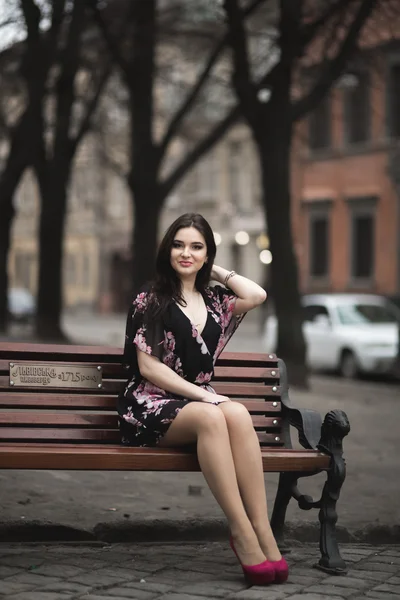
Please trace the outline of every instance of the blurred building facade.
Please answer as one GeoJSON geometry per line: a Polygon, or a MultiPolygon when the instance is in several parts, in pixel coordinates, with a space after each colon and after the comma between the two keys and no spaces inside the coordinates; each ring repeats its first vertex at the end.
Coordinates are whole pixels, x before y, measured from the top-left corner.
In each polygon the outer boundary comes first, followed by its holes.
{"type": "Polygon", "coordinates": [[[293,223],[300,269],[301,287],[304,292],[369,292],[400,296],[400,154],[398,150],[400,139],[400,42],[392,42],[378,49],[365,51],[350,67],[329,95],[299,128],[293,155],[293,223]]]}

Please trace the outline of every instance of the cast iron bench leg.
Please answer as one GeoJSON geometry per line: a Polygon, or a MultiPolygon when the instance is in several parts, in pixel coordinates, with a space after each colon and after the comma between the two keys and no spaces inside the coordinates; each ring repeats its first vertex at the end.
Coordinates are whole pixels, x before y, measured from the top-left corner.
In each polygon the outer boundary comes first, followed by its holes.
{"type": "Polygon", "coordinates": [[[321,557],[316,567],[331,574],[342,574],[347,572],[346,564],[340,555],[336,534],[336,526],[337,518],[336,505],[340,495],[341,488],[346,476],[346,466],[343,457],[343,438],[350,432],[350,426],[346,413],[339,410],[328,412],[324,420],[321,431],[321,438],[317,448],[331,456],[330,468],[327,474],[327,480],[324,486],[320,502],[319,520],[321,524],[320,535],[320,545],[321,557]]]}

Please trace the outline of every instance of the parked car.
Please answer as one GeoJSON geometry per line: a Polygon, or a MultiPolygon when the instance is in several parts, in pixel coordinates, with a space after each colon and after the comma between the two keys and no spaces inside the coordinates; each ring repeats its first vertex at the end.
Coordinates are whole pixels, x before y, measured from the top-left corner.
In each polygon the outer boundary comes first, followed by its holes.
{"type": "MultiPolygon", "coordinates": [[[[307,346],[307,363],[310,368],[337,371],[344,377],[353,378],[362,373],[390,374],[394,367],[399,348],[400,310],[396,305],[383,296],[362,294],[315,294],[302,297],[304,313],[303,331],[307,346]]],[[[273,315],[266,319],[264,334],[266,352],[275,352],[277,341],[277,318],[273,315]]]]}
{"type": "Polygon", "coordinates": [[[36,304],[33,296],[28,289],[20,288],[10,288],[8,291],[8,308],[9,318],[11,322],[30,323],[33,321],[36,311],[36,304]]]}

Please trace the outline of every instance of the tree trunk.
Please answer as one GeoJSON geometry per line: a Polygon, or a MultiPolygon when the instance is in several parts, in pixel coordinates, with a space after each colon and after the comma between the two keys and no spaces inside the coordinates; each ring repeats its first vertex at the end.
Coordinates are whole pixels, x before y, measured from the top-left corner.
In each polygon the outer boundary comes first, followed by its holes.
{"type": "Polygon", "coordinates": [[[6,332],[8,323],[8,313],[7,309],[8,301],[8,257],[10,245],[11,229],[13,218],[15,213],[12,200],[13,200],[14,190],[7,190],[7,194],[3,190],[3,185],[0,185],[1,208],[0,231],[0,333],[6,332]]]}
{"type": "Polygon", "coordinates": [[[34,133],[28,129],[31,121],[31,112],[27,109],[22,116],[18,124],[14,130],[9,154],[5,167],[0,179],[0,294],[0,331],[5,331],[7,327],[7,302],[8,280],[8,270],[7,266],[10,243],[12,222],[15,214],[13,203],[14,194],[19,184],[28,163],[30,148],[30,143],[26,136],[34,133]]]}
{"type": "Polygon", "coordinates": [[[39,178],[39,183],[41,194],[41,208],[39,237],[40,251],[39,256],[38,305],[36,325],[36,332],[38,337],[44,340],[58,342],[68,340],[61,328],[62,298],[62,277],[63,251],[65,228],[65,218],[67,198],[67,189],[70,172],[68,166],[50,164],[46,170],[46,175],[39,178]]]}
{"type": "Polygon", "coordinates": [[[278,336],[277,353],[287,364],[290,381],[298,386],[307,387],[307,370],[305,364],[305,344],[302,328],[302,314],[299,291],[297,262],[294,250],[291,224],[290,193],[290,157],[292,138],[292,129],[288,91],[282,86],[282,96],[276,91],[275,95],[264,114],[265,122],[261,123],[255,134],[261,170],[263,190],[263,200],[273,261],[270,266],[272,285],[272,293],[278,324],[278,336]]]}
{"type": "Polygon", "coordinates": [[[152,279],[155,273],[155,262],[158,244],[158,227],[162,205],[158,195],[157,184],[151,183],[147,186],[143,186],[140,191],[133,189],[132,194],[134,198],[134,223],[132,239],[132,253],[133,257],[132,276],[132,288],[133,294],[136,294],[142,285],[147,281],[152,279]]]}

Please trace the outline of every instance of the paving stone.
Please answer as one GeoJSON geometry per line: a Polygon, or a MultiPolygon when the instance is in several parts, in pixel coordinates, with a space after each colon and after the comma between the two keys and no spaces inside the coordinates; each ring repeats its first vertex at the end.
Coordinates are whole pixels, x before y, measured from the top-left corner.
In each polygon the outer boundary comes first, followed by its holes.
{"type": "Polygon", "coordinates": [[[366,593],[366,597],[369,598],[379,600],[400,600],[400,594],[384,593],[386,592],[377,591],[379,592],[373,591],[367,591],[366,593]]]}
{"type": "Polygon", "coordinates": [[[238,593],[232,594],[227,597],[230,600],[282,600],[288,596],[283,592],[284,588],[277,590],[272,589],[271,586],[266,587],[262,586],[254,586],[250,588],[242,591],[238,593]]]}
{"type": "Polygon", "coordinates": [[[375,563],[382,563],[392,565],[396,565],[400,566],[400,557],[398,557],[390,555],[381,554],[379,555],[375,555],[371,560],[375,563]]]}
{"type": "Polygon", "coordinates": [[[379,571],[355,570],[356,569],[349,571],[349,575],[353,578],[368,580],[373,581],[380,581],[385,580],[392,575],[385,572],[379,571]]]}
{"type": "Polygon", "coordinates": [[[194,571],[163,568],[147,577],[148,581],[153,581],[155,579],[158,581],[167,583],[170,581],[176,582],[183,581],[181,582],[191,581],[195,582],[204,580],[208,580],[207,574],[194,571]]]}
{"type": "Polygon", "coordinates": [[[0,580],[3,578],[18,574],[22,572],[24,572],[19,568],[4,565],[0,565],[0,580]]]}
{"type": "Polygon", "coordinates": [[[166,593],[172,590],[173,585],[162,583],[154,582],[150,582],[145,579],[144,583],[138,582],[131,582],[124,584],[123,588],[124,587],[131,589],[148,591],[152,591],[160,593],[166,593]]]}
{"type": "MultiPolygon", "coordinates": [[[[204,562],[196,562],[192,561],[189,566],[190,570],[193,571],[212,574],[216,574],[222,571],[223,572],[228,571],[229,568],[233,571],[240,571],[240,567],[237,563],[233,566],[229,567],[226,569],[225,565],[214,563],[210,561],[204,562]]],[[[186,566],[183,563],[182,567],[186,566]]]]}
{"type": "Polygon", "coordinates": [[[209,581],[196,583],[196,582],[179,587],[179,589],[174,589],[175,592],[197,595],[198,596],[204,596],[207,598],[226,598],[230,591],[239,591],[247,587],[245,582],[230,582],[229,588],[226,581],[217,580],[215,581],[209,581]]]}
{"type": "Polygon", "coordinates": [[[354,546],[352,545],[350,546],[351,550],[345,548],[347,547],[342,545],[341,549],[341,553],[342,557],[346,552],[351,552],[352,554],[356,554],[362,556],[367,556],[376,554],[374,551],[373,547],[369,546],[364,547],[360,546],[354,546]]]}
{"type": "MultiPolygon", "coordinates": [[[[305,592],[307,593],[295,594],[288,597],[287,596],[287,600],[343,600],[343,596],[337,595],[331,595],[327,596],[327,593],[322,594],[318,593],[313,593],[305,592]]],[[[266,599],[265,595],[263,600],[267,600],[266,599]]]]}
{"type": "Polygon", "coordinates": [[[51,592],[33,591],[25,591],[27,592],[22,592],[12,596],[10,596],[10,600],[67,600],[66,595],[58,593],[51,592]]]}
{"type": "Polygon", "coordinates": [[[28,584],[32,586],[42,586],[50,584],[59,582],[60,578],[41,575],[28,571],[14,575],[5,579],[5,581],[28,584]]]}
{"type": "Polygon", "coordinates": [[[138,577],[137,576],[134,571],[134,569],[130,570],[129,568],[122,568],[119,566],[114,567],[110,567],[105,569],[102,569],[95,572],[100,573],[102,577],[106,577],[117,578],[121,582],[124,580],[130,580],[138,577]]]}
{"type": "MultiPolygon", "coordinates": [[[[85,595],[81,599],[88,600],[126,600],[126,598],[127,597],[110,595],[109,591],[104,593],[108,595],[100,595],[96,594],[96,595],[91,594],[85,595]]],[[[147,597],[148,598],[133,597],[133,599],[131,595],[131,600],[152,600],[151,598],[147,597]]],[[[63,599],[66,600],[66,598],[64,595],[63,599]]],[[[153,597],[154,599],[154,594],[153,597]]]]}
{"type": "MultiPolygon", "coordinates": [[[[167,593],[167,594],[157,597],[157,600],[204,600],[204,596],[196,596],[191,594],[179,593],[167,593]]],[[[264,599],[262,600],[265,600],[265,596],[264,599]]],[[[211,597],[210,600],[212,600],[211,597]]]]}
{"type": "Polygon", "coordinates": [[[300,585],[304,587],[314,585],[319,583],[320,579],[316,578],[312,578],[308,576],[304,576],[299,574],[294,574],[290,573],[289,579],[290,583],[300,585]]]}
{"type": "Polygon", "coordinates": [[[50,563],[48,564],[43,564],[33,571],[36,574],[57,577],[66,578],[76,576],[84,572],[83,568],[74,565],[64,564],[59,564],[50,563]]]}
{"type": "Polygon", "coordinates": [[[388,550],[383,550],[381,553],[381,555],[388,556],[400,557],[400,552],[399,550],[387,549],[388,550]]]}
{"type": "Polygon", "coordinates": [[[379,571],[389,573],[396,573],[399,571],[399,567],[395,565],[374,562],[364,561],[365,562],[358,563],[352,568],[373,571],[379,571]]]}
{"type": "Polygon", "coordinates": [[[359,593],[359,589],[355,588],[351,588],[337,587],[335,585],[323,584],[316,584],[318,585],[313,585],[306,588],[307,593],[312,593],[319,594],[329,599],[333,596],[338,595],[342,598],[347,598],[359,593]]]}
{"type": "Polygon", "coordinates": [[[83,569],[88,569],[92,570],[96,569],[109,568],[109,563],[104,561],[85,556],[77,556],[71,556],[63,557],[62,564],[68,564],[73,565],[79,567],[83,569]]]}
{"type": "Polygon", "coordinates": [[[393,584],[387,582],[382,584],[381,584],[371,589],[373,590],[370,591],[377,592],[381,592],[379,591],[400,595],[400,586],[397,584],[393,583],[393,584]]]}
{"type": "Polygon", "coordinates": [[[46,591],[51,592],[58,592],[72,595],[73,594],[80,594],[87,593],[91,591],[92,587],[84,585],[66,581],[61,581],[61,582],[54,584],[49,585],[42,588],[41,589],[46,592],[46,591]]]}
{"type": "Polygon", "coordinates": [[[1,593],[7,595],[15,594],[19,592],[29,590],[33,588],[34,586],[26,584],[2,580],[1,583],[1,593]]]}
{"type": "Polygon", "coordinates": [[[353,578],[349,575],[347,576],[338,576],[330,577],[322,582],[321,581],[321,585],[332,585],[332,584],[336,587],[343,587],[347,588],[347,587],[356,589],[364,589],[369,586],[370,586],[370,582],[361,580],[363,579],[353,578]]]}
{"type": "Polygon", "coordinates": [[[114,585],[120,585],[120,578],[108,575],[103,575],[101,570],[99,571],[93,571],[88,573],[84,573],[75,577],[71,578],[70,581],[74,583],[78,583],[96,588],[97,587],[104,587],[114,585]]]}
{"type": "Polygon", "coordinates": [[[0,559],[0,564],[2,565],[14,567],[28,568],[32,566],[37,566],[41,565],[44,561],[44,559],[37,556],[30,556],[20,555],[16,556],[10,555],[0,559]]]}
{"type": "MultiPolygon", "coordinates": [[[[126,598],[137,600],[152,600],[158,596],[159,596],[159,592],[153,591],[140,590],[136,589],[134,591],[130,588],[118,586],[102,591],[100,590],[96,591],[96,595],[104,598],[104,596],[110,597],[114,599],[119,598],[117,599],[123,598],[126,600],[126,598]]],[[[85,600],[89,597],[90,599],[90,593],[89,596],[84,596],[85,600]]]]}

